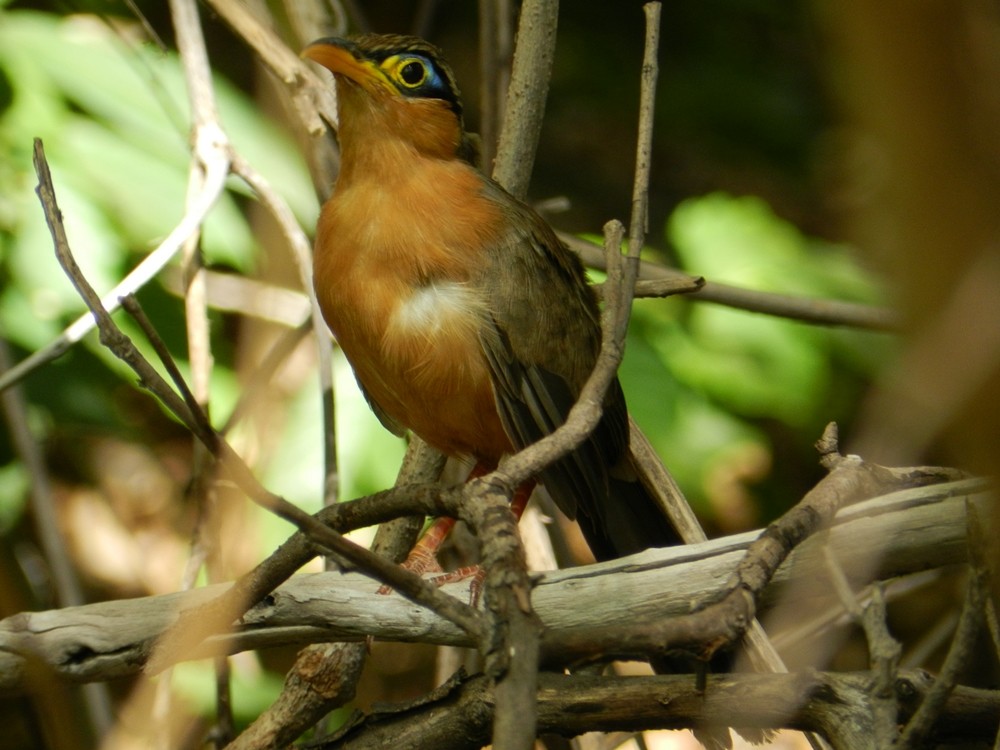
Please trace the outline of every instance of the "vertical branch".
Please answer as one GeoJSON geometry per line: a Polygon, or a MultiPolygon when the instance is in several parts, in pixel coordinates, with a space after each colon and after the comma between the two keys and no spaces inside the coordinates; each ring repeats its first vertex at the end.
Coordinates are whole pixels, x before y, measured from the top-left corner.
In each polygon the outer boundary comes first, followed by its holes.
{"type": "Polygon", "coordinates": [[[558,0],[524,0],[520,15],[513,64],[493,175],[494,179],[516,197],[523,198],[527,192],[541,129],[555,48],[558,17],[558,0]]]}
{"type": "Polygon", "coordinates": [[[512,13],[509,0],[479,0],[478,26],[480,57],[480,127],[482,162],[488,172],[496,155],[499,125],[504,115],[504,99],[510,80],[510,58],[512,50],[512,13]]]}
{"type": "Polygon", "coordinates": [[[649,2],[642,7],[646,16],[646,33],[641,78],[638,132],[627,258],[624,265],[624,283],[629,291],[629,302],[620,306],[614,335],[624,341],[631,310],[631,299],[639,269],[639,258],[648,228],[648,195],[650,176],[656,89],[658,74],[657,60],[659,41],[661,6],[659,2],[649,2]]]}
{"type": "MultiPolygon", "coordinates": [[[[202,147],[203,134],[215,136],[224,143],[225,139],[218,125],[218,116],[211,79],[211,72],[196,6],[191,0],[171,0],[170,5],[180,57],[183,63],[193,126],[194,151],[190,165],[188,191],[185,209],[190,210],[192,200],[204,186],[207,169],[202,147]]],[[[200,405],[207,407],[209,396],[209,382],[212,365],[211,343],[207,311],[207,294],[205,277],[200,249],[200,229],[188,237],[182,249],[182,265],[185,289],[185,308],[192,389],[200,405]]],[[[214,149],[214,144],[207,148],[214,149]]]]}
{"type": "MultiPolygon", "coordinates": [[[[196,5],[193,0],[169,0],[177,44],[185,75],[193,128],[192,137],[193,147],[185,209],[189,211],[195,198],[205,187],[212,160],[221,159],[229,166],[228,143],[220,125],[211,76],[211,69],[196,5]]],[[[181,263],[185,289],[185,317],[193,396],[199,405],[207,414],[210,396],[210,383],[213,361],[208,313],[206,277],[201,251],[199,229],[188,237],[182,249],[181,263]]],[[[201,529],[195,538],[205,549],[210,579],[223,577],[221,570],[211,562],[219,560],[217,526],[204,526],[204,522],[211,514],[211,505],[215,495],[208,472],[212,463],[210,454],[197,439],[194,446],[195,478],[192,486],[200,490],[199,507],[203,508],[201,529]]],[[[218,741],[224,745],[232,736],[234,729],[230,691],[230,669],[227,657],[221,656],[215,658],[218,741]]],[[[189,565],[186,585],[194,585],[193,565],[189,565]]]]}
{"type": "MultiPolygon", "coordinates": [[[[554,51],[558,14],[558,0],[526,0],[521,8],[511,82],[493,173],[494,178],[517,198],[526,194],[541,128],[554,51]]],[[[493,745],[501,750],[521,750],[534,744],[537,713],[535,702],[538,661],[538,623],[530,609],[530,585],[524,589],[512,585],[498,589],[495,603],[490,604],[489,588],[486,601],[497,615],[506,615],[500,657],[509,660],[507,668],[497,681],[493,745]]],[[[512,575],[525,571],[522,551],[520,565],[514,560],[512,575]]]]}

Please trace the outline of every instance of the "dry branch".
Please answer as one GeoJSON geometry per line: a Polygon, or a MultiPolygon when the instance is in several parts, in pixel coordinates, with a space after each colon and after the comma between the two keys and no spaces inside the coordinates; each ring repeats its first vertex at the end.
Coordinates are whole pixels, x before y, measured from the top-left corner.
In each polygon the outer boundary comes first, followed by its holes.
{"type": "MultiPolygon", "coordinates": [[[[761,597],[765,607],[793,580],[820,581],[826,568],[823,546],[829,544],[853,586],[967,561],[968,557],[966,501],[988,506],[994,500],[983,481],[967,480],[901,491],[842,509],[831,529],[806,541],[787,558],[761,597]],[[874,548],[882,555],[873,567],[862,562],[874,548]]],[[[725,592],[727,578],[759,533],[748,533],[684,547],[650,551],[619,560],[544,574],[532,594],[535,608],[545,625],[549,660],[558,660],[564,635],[585,628],[623,628],[638,620],[662,619],[689,613],[692,602],[725,592]]],[[[218,585],[189,592],[18,615],[0,621],[0,693],[11,694],[24,690],[24,675],[29,663],[44,666],[60,679],[77,682],[111,679],[139,671],[157,637],[184,612],[220,595],[228,586],[218,585]]],[[[244,615],[235,632],[214,636],[204,647],[183,655],[191,660],[219,650],[234,651],[327,640],[361,640],[370,635],[383,640],[415,641],[467,646],[475,644],[460,628],[401,597],[376,595],[370,580],[361,575],[330,573],[296,576],[244,615]]],[[[796,602],[804,611],[826,594],[812,585],[796,602]]],[[[467,601],[468,582],[444,586],[445,592],[467,601]]]]}
{"type": "MultiPolygon", "coordinates": [[[[868,718],[867,673],[806,673],[775,675],[729,675],[709,678],[704,692],[687,676],[630,677],[544,674],[539,677],[538,703],[539,731],[571,736],[585,732],[695,727],[724,729],[735,723],[745,727],[765,729],[780,726],[819,733],[830,738],[836,750],[884,750],[875,743],[868,718]]],[[[314,748],[332,750],[390,747],[399,750],[415,750],[432,747],[442,750],[478,750],[488,739],[495,703],[488,681],[482,678],[452,681],[428,700],[394,710],[386,708],[314,748]]],[[[932,729],[939,741],[993,738],[1000,718],[1000,692],[959,688],[932,729]]],[[[899,674],[896,689],[906,703],[901,718],[906,718],[913,703],[928,690],[927,674],[916,670],[899,674]]]]}
{"type": "MultiPolygon", "coordinates": [[[[671,291],[674,287],[693,287],[687,292],[690,300],[716,303],[735,308],[819,325],[844,326],[881,331],[897,331],[901,326],[901,318],[895,311],[881,307],[848,301],[812,298],[747,289],[709,280],[644,260],[640,270],[640,282],[650,282],[650,286],[643,289],[643,296],[658,296],[650,293],[661,284],[671,291]]],[[[605,267],[600,247],[585,239],[561,232],[559,238],[579,255],[588,266],[600,269],[605,267]]]]}

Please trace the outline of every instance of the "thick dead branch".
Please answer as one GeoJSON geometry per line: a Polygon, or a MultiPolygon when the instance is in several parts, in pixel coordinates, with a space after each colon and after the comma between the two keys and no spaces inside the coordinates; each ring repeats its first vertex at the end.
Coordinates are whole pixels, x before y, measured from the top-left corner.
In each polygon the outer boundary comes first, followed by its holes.
{"type": "MultiPolygon", "coordinates": [[[[547,660],[559,663],[565,656],[566,635],[575,631],[623,628],[637,621],[658,620],[689,613],[691,602],[725,589],[725,580],[759,534],[749,533],[685,547],[650,551],[624,559],[543,575],[533,593],[533,603],[546,628],[547,660]]],[[[831,546],[852,586],[967,561],[966,500],[987,506],[994,501],[982,481],[969,480],[902,491],[845,508],[830,531],[807,540],[784,562],[761,597],[765,606],[793,580],[815,581],[825,575],[824,545],[831,546]],[[882,554],[875,567],[857,564],[875,548],[882,554]]],[[[138,672],[157,637],[183,612],[221,595],[228,587],[219,585],[190,592],[16,615],[0,622],[0,695],[23,691],[29,662],[50,669],[58,679],[75,682],[105,680],[138,672]]],[[[297,576],[246,613],[235,632],[213,636],[207,644],[183,655],[192,659],[220,651],[235,651],[294,643],[375,638],[469,646],[475,642],[458,627],[399,596],[376,596],[369,578],[356,574],[325,573],[297,576]]],[[[814,585],[798,595],[796,605],[804,614],[825,597],[814,585]]],[[[445,585],[444,591],[467,601],[468,583],[445,585]]]]}
{"type": "Polygon", "coordinates": [[[738,642],[755,616],[758,597],[787,556],[807,537],[826,526],[843,505],[877,496],[895,487],[917,485],[936,480],[918,470],[892,470],[863,462],[857,457],[827,456],[823,459],[835,468],[799,504],[770,526],[753,543],[737,566],[726,587],[714,599],[711,595],[698,597],[695,611],[684,617],[651,621],[639,620],[626,627],[607,631],[582,629],[579,633],[562,634],[558,649],[565,656],[577,659],[604,658],[609,655],[624,658],[683,650],[708,660],[718,649],[738,642]]]}
{"type": "MultiPolygon", "coordinates": [[[[816,674],[732,675],[709,678],[704,693],[686,676],[632,677],[542,674],[538,681],[538,730],[570,736],[585,732],[697,727],[725,728],[733,724],[760,729],[783,727],[816,732],[828,737],[837,750],[879,750],[870,729],[867,688],[868,673],[816,674]]],[[[442,750],[474,750],[488,741],[495,700],[488,680],[478,677],[448,685],[430,700],[392,710],[382,710],[314,748],[328,750],[356,750],[389,746],[402,750],[432,747],[442,750]]],[[[944,713],[932,729],[938,741],[993,738],[1000,715],[1000,692],[960,688],[953,693],[944,713]]],[[[929,687],[925,672],[901,672],[895,688],[908,701],[918,699],[929,687]]]]}

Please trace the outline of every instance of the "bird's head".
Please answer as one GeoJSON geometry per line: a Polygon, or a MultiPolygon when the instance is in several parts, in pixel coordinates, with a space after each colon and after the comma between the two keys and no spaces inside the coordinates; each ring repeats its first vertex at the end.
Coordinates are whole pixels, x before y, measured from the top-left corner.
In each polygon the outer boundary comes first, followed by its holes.
{"type": "Polygon", "coordinates": [[[436,47],[416,37],[396,35],[367,34],[349,39],[325,38],[312,43],[302,53],[303,57],[313,60],[333,72],[338,83],[338,106],[341,147],[352,147],[348,141],[381,135],[405,140],[421,151],[447,157],[457,156],[472,162],[473,140],[464,132],[460,94],[452,72],[436,47]]]}

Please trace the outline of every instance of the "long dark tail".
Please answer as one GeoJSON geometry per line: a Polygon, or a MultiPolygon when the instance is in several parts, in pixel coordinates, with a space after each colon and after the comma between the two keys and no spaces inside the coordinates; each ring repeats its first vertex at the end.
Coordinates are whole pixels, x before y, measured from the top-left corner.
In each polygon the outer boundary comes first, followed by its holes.
{"type": "Polygon", "coordinates": [[[608,560],[636,553],[649,548],[670,546],[680,544],[682,540],[659,507],[657,502],[637,478],[622,479],[611,476],[609,480],[609,494],[593,499],[603,507],[595,508],[595,512],[577,514],[581,529],[595,557],[599,560],[608,560]]]}

